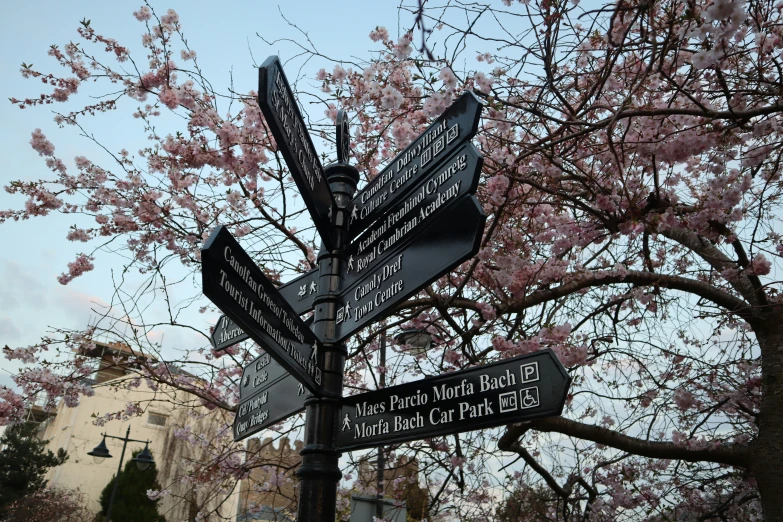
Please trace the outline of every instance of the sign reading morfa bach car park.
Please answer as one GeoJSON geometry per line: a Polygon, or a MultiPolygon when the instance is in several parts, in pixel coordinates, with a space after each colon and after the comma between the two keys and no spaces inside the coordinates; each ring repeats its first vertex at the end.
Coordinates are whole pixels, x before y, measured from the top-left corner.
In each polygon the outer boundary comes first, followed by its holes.
{"type": "Polygon", "coordinates": [[[342,407],[339,446],[341,450],[352,450],[439,436],[561,414],[571,379],[551,349],[538,352],[495,363],[344,398],[342,407]]]}
{"type": "Polygon", "coordinates": [[[561,414],[571,379],[551,349],[348,397],[342,397],[346,347],[344,341],[358,331],[390,315],[401,302],[475,255],[480,248],[486,217],[476,195],[484,159],[469,141],[477,132],[483,105],[471,91],[463,94],[357,194],[358,170],[349,164],[350,130],[347,113],[338,111],[336,139],[338,163],[322,167],[279,59],[272,55],[259,69],[258,102],[272,135],[311,216],[322,243],[317,268],[276,289],[224,226],[217,227],[202,248],[203,293],[224,313],[211,337],[217,351],[250,337],[265,351],[243,370],[233,431],[235,440],[239,441],[306,409],[305,443],[300,470],[298,521],[334,522],[340,452],[439,436],[561,414]],[[313,311],[309,324],[298,317],[313,311]]]}

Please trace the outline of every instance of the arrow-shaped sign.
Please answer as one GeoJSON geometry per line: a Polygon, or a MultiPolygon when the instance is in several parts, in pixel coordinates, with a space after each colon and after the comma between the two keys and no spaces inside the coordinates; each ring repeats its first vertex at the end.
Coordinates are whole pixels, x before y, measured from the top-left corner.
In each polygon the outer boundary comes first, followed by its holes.
{"type": "Polygon", "coordinates": [[[417,180],[436,168],[462,144],[476,134],[482,107],[481,102],[472,92],[467,91],[456,101],[431,125],[402,152],[393,159],[384,170],[380,173],[354,197],[349,207],[349,236],[355,237],[385,214],[386,210],[401,198],[415,185],[417,180]]]}
{"type": "Polygon", "coordinates": [[[332,232],[332,215],[334,207],[334,200],[323,169],[299,109],[294,95],[277,56],[270,56],[259,69],[259,86],[258,99],[261,110],[282,154],[323,241],[329,249],[334,247],[332,232]]]}
{"type": "Polygon", "coordinates": [[[424,379],[388,388],[344,398],[340,418],[339,448],[344,451],[435,437],[561,414],[566,399],[571,378],[553,352],[547,349],[538,352],[479,367],[424,379]]]}
{"type": "Polygon", "coordinates": [[[241,440],[286,419],[290,416],[305,409],[304,401],[309,396],[302,384],[297,381],[292,375],[287,374],[280,379],[272,383],[267,387],[260,390],[248,399],[243,401],[239,404],[233,427],[235,441],[241,440]]]}
{"type": "Polygon", "coordinates": [[[486,217],[480,205],[474,196],[467,196],[443,213],[405,247],[389,260],[373,270],[367,271],[361,279],[341,292],[340,298],[341,304],[336,313],[336,337],[339,342],[373,321],[379,320],[390,313],[393,306],[417,292],[423,287],[471,257],[478,251],[486,217]]]}
{"type": "Polygon", "coordinates": [[[224,226],[219,226],[214,230],[201,250],[203,291],[205,295],[259,345],[312,392],[318,395],[321,385],[321,362],[316,354],[319,350],[315,336],[284,299],[224,226]]]}
{"type": "MultiPolygon", "coordinates": [[[[386,212],[349,246],[345,255],[346,261],[343,265],[343,288],[350,288],[359,280],[364,279],[367,274],[397,255],[407,243],[415,239],[418,234],[466,195],[475,193],[479,182],[483,159],[473,145],[469,143],[463,146],[437,169],[420,179],[414,190],[408,192],[407,196],[398,199],[396,204],[387,208],[386,212]]],[[[447,252],[441,254],[447,256],[447,252]]]]}

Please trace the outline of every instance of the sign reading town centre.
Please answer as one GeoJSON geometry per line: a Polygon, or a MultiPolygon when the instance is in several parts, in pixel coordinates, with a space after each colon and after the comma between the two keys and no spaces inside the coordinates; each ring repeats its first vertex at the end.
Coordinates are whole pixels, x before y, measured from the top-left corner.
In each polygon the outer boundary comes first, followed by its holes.
{"type": "Polygon", "coordinates": [[[321,386],[322,372],[318,355],[319,347],[316,337],[284,299],[224,226],[219,226],[211,234],[202,249],[202,277],[204,294],[258,344],[311,391],[317,395],[321,386]]]}
{"type": "Polygon", "coordinates": [[[565,369],[551,350],[544,350],[495,363],[344,398],[340,418],[339,449],[352,450],[446,435],[561,414],[571,380],[565,369]]]}

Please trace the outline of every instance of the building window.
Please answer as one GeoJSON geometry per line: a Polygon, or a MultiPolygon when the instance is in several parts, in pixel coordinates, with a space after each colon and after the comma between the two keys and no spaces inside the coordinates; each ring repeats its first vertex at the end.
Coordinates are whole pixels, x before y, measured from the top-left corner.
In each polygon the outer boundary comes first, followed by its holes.
{"type": "Polygon", "coordinates": [[[158,426],[162,427],[166,425],[167,417],[166,415],[163,415],[156,413],[149,412],[148,415],[148,419],[147,423],[151,425],[158,426]]]}

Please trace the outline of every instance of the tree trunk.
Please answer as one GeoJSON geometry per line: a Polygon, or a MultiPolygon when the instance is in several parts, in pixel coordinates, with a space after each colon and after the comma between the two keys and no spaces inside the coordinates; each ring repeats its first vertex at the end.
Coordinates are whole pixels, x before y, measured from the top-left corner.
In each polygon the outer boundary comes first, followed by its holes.
{"type": "Polygon", "coordinates": [[[750,469],[757,482],[764,514],[764,522],[783,522],[783,334],[783,305],[771,305],[771,311],[765,315],[762,323],[755,329],[761,350],[762,362],[762,383],[763,395],[758,418],[758,438],[752,443],[750,469]]]}

